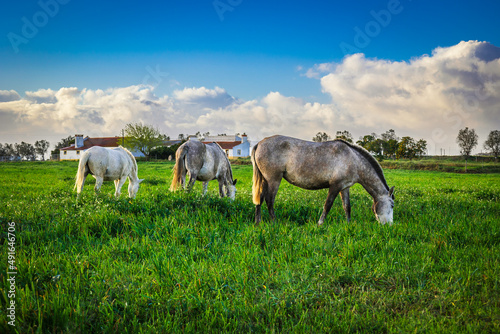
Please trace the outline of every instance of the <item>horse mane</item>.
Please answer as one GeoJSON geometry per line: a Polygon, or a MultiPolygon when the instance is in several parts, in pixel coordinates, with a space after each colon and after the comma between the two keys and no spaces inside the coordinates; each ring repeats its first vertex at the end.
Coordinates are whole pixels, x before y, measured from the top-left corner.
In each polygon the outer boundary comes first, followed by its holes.
{"type": "Polygon", "coordinates": [[[133,163],[132,170],[134,172],[137,174],[138,169],[136,160],[132,153],[126,148],[120,145],[118,146],[127,153],[131,159],[133,163]]]}
{"type": "Polygon", "coordinates": [[[385,179],[385,177],[382,169],[379,163],[378,162],[367,150],[360,146],[346,141],[342,139],[335,139],[334,141],[342,142],[357,152],[368,161],[373,168],[387,190],[389,190],[389,187],[385,179]]]}
{"type": "Polygon", "coordinates": [[[231,181],[230,179],[231,183],[233,181],[233,177],[231,165],[228,158],[226,154],[220,145],[216,142],[209,143],[211,144],[215,144],[220,150],[222,152],[229,167],[229,174],[231,181]]]}

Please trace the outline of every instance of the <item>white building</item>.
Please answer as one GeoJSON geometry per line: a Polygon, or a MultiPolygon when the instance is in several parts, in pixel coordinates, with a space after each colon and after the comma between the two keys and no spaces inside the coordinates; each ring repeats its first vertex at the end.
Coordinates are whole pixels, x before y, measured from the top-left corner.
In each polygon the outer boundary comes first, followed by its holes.
{"type": "MultiPolygon", "coordinates": [[[[67,147],[60,149],[60,160],[79,160],[82,153],[90,148],[94,146],[98,146],[110,148],[115,148],[122,144],[122,137],[96,137],[92,138],[77,134],[75,137],[75,143],[67,147]]],[[[143,153],[136,151],[131,151],[135,157],[144,157],[143,153]]]]}
{"type": "Polygon", "coordinates": [[[219,144],[229,158],[246,157],[250,157],[250,144],[247,139],[247,134],[241,135],[233,135],[229,136],[225,135],[219,136],[207,136],[202,142],[206,144],[210,143],[215,142],[219,144]]]}

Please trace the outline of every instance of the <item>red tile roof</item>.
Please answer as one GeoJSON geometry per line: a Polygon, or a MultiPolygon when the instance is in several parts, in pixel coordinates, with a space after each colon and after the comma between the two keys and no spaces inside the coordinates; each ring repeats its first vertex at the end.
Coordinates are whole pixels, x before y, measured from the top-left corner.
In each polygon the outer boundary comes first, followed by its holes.
{"type": "Polygon", "coordinates": [[[76,148],[75,149],[75,144],[72,145],[61,149],[62,150],[85,150],[90,148],[94,146],[109,147],[117,147],[122,144],[121,143],[121,137],[99,137],[93,138],[88,137],[84,138],[84,145],[80,147],[76,148]]]}
{"type": "MultiPolygon", "coordinates": [[[[219,142],[215,142],[220,145],[222,149],[226,150],[228,149],[232,149],[236,146],[242,144],[242,142],[241,141],[237,141],[225,142],[221,141],[219,142]]],[[[213,143],[209,141],[207,142],[202,142],[205,144],[213,143]]]]}

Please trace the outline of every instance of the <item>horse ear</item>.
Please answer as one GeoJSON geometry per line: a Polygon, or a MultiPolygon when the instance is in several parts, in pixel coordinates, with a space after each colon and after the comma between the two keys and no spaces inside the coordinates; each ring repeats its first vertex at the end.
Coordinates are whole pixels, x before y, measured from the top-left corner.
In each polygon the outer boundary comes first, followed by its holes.
{"type": "Polygon", "coordinates": [[[394,186],[390,188],[389,192],[389,196],[393,196],[394,194],[395,186],[394,186]]]}
{"type": "Polygon", "coordinates": [[[139,182],[140,183],[144,181],[144,179],[139,179],[138,183],[139,182]]]}
{"type": "Polygon", "coordinates": [[[233,185],[236,185],[237,181],[237,179],[234,179],[233,181],[233,185]]]}

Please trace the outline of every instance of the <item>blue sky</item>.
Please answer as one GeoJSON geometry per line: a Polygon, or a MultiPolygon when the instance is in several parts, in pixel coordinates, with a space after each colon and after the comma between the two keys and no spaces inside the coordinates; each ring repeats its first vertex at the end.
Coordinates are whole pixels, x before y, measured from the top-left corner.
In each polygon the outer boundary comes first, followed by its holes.
{"type": "MultiPolygon", "coordinates": [[[[363,30],[374,19],[370,12],[386,10],[390,1],[233,1],[238,6],[231,6],[227,0],[220,0],[234,10],[224,12],[222,22],[212,1],[127,1],[113,2],[72,0],[59,6],[57,14],[26,44],[20,44],[18,53],[13,52],[13,47],[6,36],[10,31],[22,36],[22,16],[31,20],[41,8],[37,1],[7,2],[2,3],[0,58],[0,89],[31,90],[69,86],[101,88],[139,84],[147,73],[146,67],[159,65],[162,72],[169,73],[172,79],[186,86],[222,86],[235,95],[244,98],[258,97],[277,90],[297,96],[317,95],[317,83],[301,78],[295,70],[297,66],[309,67],[313,64],[340,60],[344,55],[339,45],[343,42],[354,46],[355,26],[363,30]]],[[[361,50],[368,57],[397,60],[405,60],[430,52],[437,46],[451,46],[463,40],[481,40],[500,45],[500,23],[496,16],[500,11],[500,3],[496,1],[403,1],[396,7],[402,11],[392,16],[389,24],[361,50]]],[[[163,87],[166,93],[172,87],[163,87]]]]}
{"type": "MultiPolygon", "coordinates": [[[[337,104],[320,79],[326,72],[315,78],[305,73],[319,64],[341,64],[347,55],[361,51],[365,58],[396,62],[409,62],[413,59],[431,54],[437,47],[452,47],[463,41],[484,41],[500,47],[500,1],[429,1],[409,0],[393,1],[252,1],[248,0],[170,1],[127,1],[115,2],[68,0],[43,0],[38,1],[3,2],[0,14],[0,91],[15,91],[23,98],[27,92],[75,87],[81,90],[102,90],[148,84],[154,86],[155,97],[173,96],[175,92],[187,88],[221,88],[235,100],[264,102],[271,92],[279,92],[283,97],[300,99],[305,103],[337,104]],[[36,26],[37,32],[25,27],[27,22],[36,26]]],[[[0,142],[8,142],[9,134],[0,128],[0,142]]],[[[165,128],[175,136],[172,124],[165,128]]],[[[19,138],[19,132],[11,138],[19,138]]],[[[345,122],[338,125],[348,127],[345,122]]],[[[354,126],[352,132],[359,132],[354,126]]],[[[325,129],[332,132],[339,129],[325,129]]]]}

